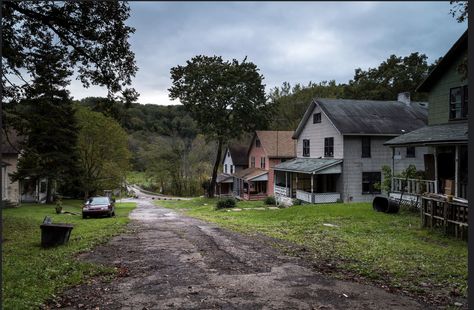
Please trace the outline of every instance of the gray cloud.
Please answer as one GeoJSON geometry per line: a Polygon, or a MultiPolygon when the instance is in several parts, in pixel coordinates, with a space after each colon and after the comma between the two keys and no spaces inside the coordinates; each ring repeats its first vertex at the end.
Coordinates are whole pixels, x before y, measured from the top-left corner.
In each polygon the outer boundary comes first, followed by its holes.
{"type": "MultiPolygon", "coordinates": [[[[353,77],[354,69],[360,67],[364,69],[375,66],[392,54],[403,56],[413,52],[425,53],[433,61],[444,54],[466,28],[466,24],[458,24],[449,14],[449,2],[327,2],[274,2],[224,2],[218,3],[194,2],[132,2],[129,24],[137,29],[131,40],[139,69],[133,85],[140,93],[139,103],[174,104],[168,98],[167,90],[170,86],[169,69],[198,54],[220,55],[227,59],[242,59],[246,56],[258,66],[264,76],[268,90],[285,82],[306,84],[310,81],[316,82],[334,79],[338,82],[346,82],[353,77]]],[[[92,95],[105,95],[105,90],[97,88],[83,89],[79,82],[75,82],[70,86],[73,97],[80,98],[92,95]]]]}

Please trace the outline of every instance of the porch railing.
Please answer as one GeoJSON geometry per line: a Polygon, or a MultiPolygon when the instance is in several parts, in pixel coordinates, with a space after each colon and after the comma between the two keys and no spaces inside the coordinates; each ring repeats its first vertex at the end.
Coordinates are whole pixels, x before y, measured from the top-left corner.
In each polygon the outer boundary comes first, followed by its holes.
{"type": "Polygon", "coordinates": [[[442,229],[445,234],[450,234],[463,239],[467,238],[468,228],[468,204],[454,201],[450,202],[446,201],[446,200],[422,196],[421,211],[422,226],[432,228],[437,227],[442,229]]]}
{"type": "Polygon", "coordinates": [[[300,190],[296,190],[296,198],[306,202],[313,203],[334,203],[339,201],[341,196],[340,197],[340,193],[335,192],[321,193],[311,193],[304,191],[300,190]]]}
{"type": "Polygon", "coordinates": [[[403,192],[409,194],[418,195],[426,192],[431,193],[437,193],[436,182],[435,180],[408,179],[401,177],[392,177],[392,187],[391,191],[397,193],[403,192]]]}
{"type": "Polygon", "coordinates": [[[274,187],[274,191],[275,195],[287,196],[288,198],[290,195],[290,189],[285,187],[275,185],[274,187]]]}

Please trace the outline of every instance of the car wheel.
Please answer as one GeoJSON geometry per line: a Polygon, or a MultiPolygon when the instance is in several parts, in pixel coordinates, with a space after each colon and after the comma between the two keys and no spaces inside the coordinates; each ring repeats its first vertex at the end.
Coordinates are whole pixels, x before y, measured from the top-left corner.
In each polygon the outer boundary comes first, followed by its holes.
{"type": "Polygon", "coordinates": [[[84,219],[88,218],[87,217],[87,216],[83,214],[82,217],[84,219]]]}

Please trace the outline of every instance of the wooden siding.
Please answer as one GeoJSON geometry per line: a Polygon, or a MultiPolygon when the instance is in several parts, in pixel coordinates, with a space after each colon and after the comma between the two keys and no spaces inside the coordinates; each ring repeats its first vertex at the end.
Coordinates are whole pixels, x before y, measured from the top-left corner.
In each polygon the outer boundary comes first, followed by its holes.
{"type": "Polygon", "coordinates": [[[466,85],[468,84],[467,80],[461,82],[461,77],[457,70],[458,65],[462,62],[463,56],[453,63],[438,81],[433,85],[428,98],[429,103],[428,124],[431,125],[440,124],[449,122],[449,98],[450,88],[466,85]]]}
{"type": "Polygon", "coordinates": [[[324,138],[329,137],[334,137],[334,158],[343,158],[343,137],[334,126],[318,105],[316,105],[312,113],[311,117],[309,117],[298,139],[296,153],[298,158],[303,158],[303,139],[310,139],[310,153],[309,158],[313,158],[324,157],[324,138]],[[321,112],[321,122],[319,123],[313,124],[313,114],[321,112]]]}

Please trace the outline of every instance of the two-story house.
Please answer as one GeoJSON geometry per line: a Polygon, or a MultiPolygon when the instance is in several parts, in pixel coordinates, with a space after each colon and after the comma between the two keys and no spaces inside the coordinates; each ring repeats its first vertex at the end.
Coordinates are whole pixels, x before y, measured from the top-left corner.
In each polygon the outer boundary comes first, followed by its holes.
{"type": "MultiPolygon", "coordinates": [[[[383,145],[387,140],[426,125],[427,117],[427,103],[409,102],[407,93],[399,94],[399,101],[386,101],[331,99],[313,99],[293,136],[297,141],[297,158],[275,166],[275,196],[291,204],[291,198],[297,198],[307,202],[320,203],[343,201],[370,201],[379,191],[378,185],[382,180],[381,166],[392,164],[392,153],[390,148],[383,145]]],[[[401,146],[397,151],[410,160],[397,162],[398,169],[403,169],[411,163],[416,165],[418,169],[423,169],[423,150],[416,152],[401,146]]]]}
{"type": "Polygon", "coordinates": [[[216,195],[223,197],[228,196],[232,196],[233,190],[233,175],[238,172],[248,168],[248,145],[231,144],[226,148],[222,162],[222,173],[217,176],[216,185],[216,195]]]}
{"type": "MultiPolygon", "coordinates": [[[[427,147],[428,151],[425,157],[425,180],[421,181],[415,180],[410,180],[407,185],[403,185],[404,189],[410,191],[422,187],[423,191],[451,195],[462,198],[467,198],[468,132],[467,118],[468,114],[468,80],[460,70],[467,58],[468,48],[468,35],[467,30],[450,49],[425,80],[418,86],[417,91],[422,92],[428,92],[429,109],[428,114],[428,125],[392,139],[384,144],[393,148],[406,147],[427,147]]],[[[401,180],[394,179],[392,186],[393,191],[400,191],[401,180]]]]}
{"type": "Polygon", "coordinates": [[[16,131],[11,130],[7,131],[1,128],[1,149],[2,155],[1,168],[2,200],[10,202],[15,204],[20,202],[20,186],[19,181],[12,181],[9,175],[17,171],[17,167],[19,152],[19,138],[16,133],[16,131]]]}
{"type": "Polygon", "coordinates": [[[234,174],[234,196],[238,197],[245,200],[257,200],[262,199],[268,196],[273,195],[274,173],[273,167],[285,161],[295,157],[295,142],[292,138],[294,131],[256,131],[252,139],[249,147],[247,156],[249,168],[239,171],[234,174]]]}

